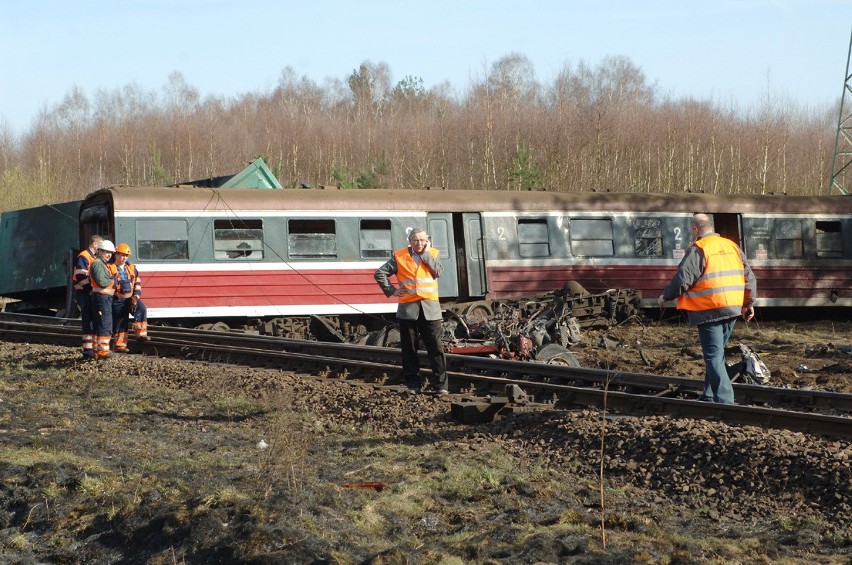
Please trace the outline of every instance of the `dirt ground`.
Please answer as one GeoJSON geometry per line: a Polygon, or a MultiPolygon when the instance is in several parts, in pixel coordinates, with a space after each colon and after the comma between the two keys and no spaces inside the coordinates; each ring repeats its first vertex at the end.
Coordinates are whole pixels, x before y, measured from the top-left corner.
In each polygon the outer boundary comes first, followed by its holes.
{"type": "MultiPolygon", "coordinates": [[[[770,372],[769,386],[825,390],[852,393],[852,322],[839,314],[835,320],[830,319],[786,321],[758,319],[748,323],[738,321],[728,345],[728,363],[734,363],[742,358],[736,350],[738,344],[746,345],[758,354],[770,372]]],[[[687,377],[703,380],[704,368],[696,327],[688,324],[679,314],[660,321],[629,321],[622,325],[605,330],[589,330],[585,332],[583,342],[573,351],[583,366],[687,377]]]]}
{"type": "MultiPolygon", "coordinates": [[[[449,419],[450,398],[408,397],[397,390],[266,369],[222,366],[127,354],[101,362],[81,362],[75,349],[0,342],[0,561],[19,563],[847,563],[852,559],[852,446],[849,441],[716,422],[663,418],[606,418],[597,410],[527,414],[476,426],[458,426],[449,419]]],[[[767,322],[739,323],[730,344],[745,343],[757,351],[771,372],[771,385],[852,392],[850,360],[852,325],[849,321],[767,322]]],[[[582,365],[704,378],[695,328],[674,318],[586,332],[574,351],[582,365]]]]}

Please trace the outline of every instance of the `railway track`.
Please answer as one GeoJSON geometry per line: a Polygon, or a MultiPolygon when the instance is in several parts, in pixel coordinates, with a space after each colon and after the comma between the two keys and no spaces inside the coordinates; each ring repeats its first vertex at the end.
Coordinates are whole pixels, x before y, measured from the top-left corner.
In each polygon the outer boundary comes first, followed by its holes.
{"type": "MultiPolygon", "coordinates": [[[[657,415],[720,420],[730,423],[785,429],[846,438],[852,437],[852,395],[833,392],[735,384],[738,404],[729,406],[697,401],[703,387],[700,381],[673,376],[654,375],[512,361],[456,355],[447,355],[447,365],[452,391],[452,413],[461,422],[476,422],[516,412],[584,406],[605,409],[612,415],[657,415]]],[[[149,342],[131,342],[131,350],[151,355],[179,357],[207,362],[245,364],[308,372],[341,379],[355,378],[393,387],[399,372],[399,350],[392,348],[306,341],[239,333],[149,326],[149,342]]],[[[44,343],[79,347],[79,321],[4,314],[0,318],[0,340],[44,343]]]]}

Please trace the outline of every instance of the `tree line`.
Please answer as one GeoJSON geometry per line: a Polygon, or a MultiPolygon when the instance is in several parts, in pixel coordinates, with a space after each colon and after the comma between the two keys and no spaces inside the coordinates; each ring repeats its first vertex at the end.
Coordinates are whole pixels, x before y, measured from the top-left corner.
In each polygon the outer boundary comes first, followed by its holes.
{"type": "Polygon", "coordinates": [[[827,194],[836,134],[837,108],[803,108],[770,92],[755,108],[743,108],[711,100],[677,99],[664,95],[628,57],[608,57],[596,65],[566,63],[550,83],[538,82],[530,59],[513,52],[496,61],[459,94],[448,82],[426,90],[422,78],[409,75],[394,83],[388,64],[366,61],[344,79],[327,79],[322,85],[285,67],[274,90],[231,98],[205,97],[174,72],[161,92],[147,91],[133,84],[89,96],[75,87],[57,104],[40,112],[28,131],[16,137],[0,123],[0,209],[8,210],[80,198],[96,189],[115,184],[160,186],[234,173],[261,155],[285,187],[332,185],[350,189],[443,187],[449,189],[735,193],[740,194],[827,194]]]}

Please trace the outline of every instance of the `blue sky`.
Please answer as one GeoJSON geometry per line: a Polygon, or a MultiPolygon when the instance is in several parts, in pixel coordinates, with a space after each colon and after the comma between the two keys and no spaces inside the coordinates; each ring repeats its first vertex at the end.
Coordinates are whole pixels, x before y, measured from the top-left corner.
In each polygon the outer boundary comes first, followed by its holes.
{"type": "Polygon", "coordinates": [[[175,70],[204,97],[271,92],[286,66],[322,85],[327,77],[343,80],[365,60],[390,65],[393,83],[409,75],[422,77],[426,88],[448,81],[458,95],[487,73],[493,62],[515,51],[531,59],[539,82],[550,82],[565,64],[597,66],[606,56],[627,56],[663,94],[710,100],[747,109],[758,106],[767,96],[780,97],[807,108],[831,107],[841,97],[852,25],[852,0],[464,0],[315,0],[311,1],[267,0],[0,0],[0,121],[18,135],[28,129],[40,110],[58,104],[75,85],[92,100],[98,90],[110,91],[132,84],[160,93],[175,70]]]}

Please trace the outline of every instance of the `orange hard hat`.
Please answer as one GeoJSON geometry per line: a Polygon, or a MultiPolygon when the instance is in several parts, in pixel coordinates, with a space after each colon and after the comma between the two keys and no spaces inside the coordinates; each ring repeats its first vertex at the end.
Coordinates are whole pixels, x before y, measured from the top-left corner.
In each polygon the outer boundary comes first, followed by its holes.
{"type": "Polygon", "coordinates": [[[128,244],[124,243],[120,243],[120,244],[116,246],[115,252],[127,255],[131,255],[131,249],[128,244]]]}

